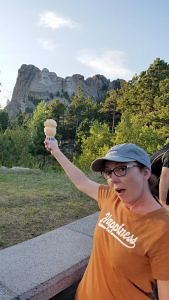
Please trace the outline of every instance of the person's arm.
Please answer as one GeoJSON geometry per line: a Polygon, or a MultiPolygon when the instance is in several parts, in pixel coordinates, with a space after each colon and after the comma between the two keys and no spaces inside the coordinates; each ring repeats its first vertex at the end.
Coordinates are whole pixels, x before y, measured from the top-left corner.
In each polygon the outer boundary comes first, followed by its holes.
{"type": "Polygon", "coordinates": [[[157,280],[158,292],[158,294],[159,300],[169,300],[169,281],[165,281],[157,280]]]}
{"type": "Polygon", "coordinates": [[[78,189],[86,194],[92,198],[96,200],[98,200],[98,192],[100,184],[97,183],[91,180],[78,168],[61,152],[58,146],[58,144],[56,140],[52,141],[50,141],[46,139],[45,142],[45,147],[48,151],[52,152],[51,153],[62,167],[69,178],[72,182],[78,189]]]}
{"type": "MultiPolygon", "coordinates": [[[[159,190],[159,200],[161,204],[167,208],[166,202],[167,198],[167,196],[169,189],[169,167],[162,167],[161,176],[160,174],[159,190]]],[[[168,208],[169,210],[169,205],[168,208]]]]}

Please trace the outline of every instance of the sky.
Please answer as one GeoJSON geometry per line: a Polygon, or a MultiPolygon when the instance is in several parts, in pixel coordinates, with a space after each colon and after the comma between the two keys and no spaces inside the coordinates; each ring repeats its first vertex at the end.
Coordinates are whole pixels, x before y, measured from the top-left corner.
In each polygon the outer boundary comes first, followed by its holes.
{"type": "Polygon", "coordinates": [[[50,72],[55,72],[57,76],[65,78],[74,74],[81,74],[86,78],[94,76],[96,74],[100,74],[111,80],[119,78],[130,80],[134,74],[138,74],[149,67],[157,57],[169,63],[169,0],[103,0],[0,0],[0,91],[0,105],[2,109],[6,105],[6,100],[11,100],[11,96],[17,79],[18,71],[22,64],[30,64],[36,66],[41,70],[46,67],[50,72]]]}

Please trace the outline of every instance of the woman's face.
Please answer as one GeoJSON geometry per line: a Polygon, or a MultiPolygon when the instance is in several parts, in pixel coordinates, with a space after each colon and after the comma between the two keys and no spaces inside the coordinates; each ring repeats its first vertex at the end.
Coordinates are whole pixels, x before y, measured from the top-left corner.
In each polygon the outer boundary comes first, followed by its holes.
{"type": "Polygon", "coordinates": [[[105,164],[105,171],[113,170],[115,167],[124,166],[130,166],[126,171],[126,175],[124,176],[119,177],[114,174],[114,172],[112,172],[110,176],[107,180],[108,184],[114,189],[120,200],[126,204],[132,205],[133,204],[137,201],[142,199],[149,188],[148,185],[148,179],[151,175],[150,171],[146,168],[141,169],[138,165],[137,167],[137,162],[123,163],[111,162],[107,161],[105,164]]]}

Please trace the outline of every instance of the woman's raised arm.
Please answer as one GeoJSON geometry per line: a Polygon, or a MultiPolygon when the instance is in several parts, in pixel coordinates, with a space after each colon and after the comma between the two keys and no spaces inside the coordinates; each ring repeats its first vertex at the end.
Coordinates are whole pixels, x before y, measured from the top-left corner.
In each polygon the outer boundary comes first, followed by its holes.
{"type": "Polygon", "coordinates": [[[98,191],[100,184],[97,183],[91,180],[78,168],[62,153],[58,146],[57,140],[53,140],[49,141],[48,139],[45,139],[45,147],[55,158],[62,167],[69,178],[72,182],[77,188],[79,190],[86,194],[97,201],[98,199],[98,191]]]}

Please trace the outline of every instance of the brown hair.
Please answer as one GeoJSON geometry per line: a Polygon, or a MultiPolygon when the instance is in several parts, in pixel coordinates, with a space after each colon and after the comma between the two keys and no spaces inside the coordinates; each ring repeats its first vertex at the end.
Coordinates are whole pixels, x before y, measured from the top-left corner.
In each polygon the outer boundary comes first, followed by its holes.
{"type": "MultiPolygon", "coordinates": [[[[153,174],[151,174],[150,178],[148,180],[149,188],[152,194],[157,201],[158,201],[159,195],[159,179],[153,174]]],[[[144,165],[138,162],[137,163],[140,169],[147,168],[144,165]]]]}

